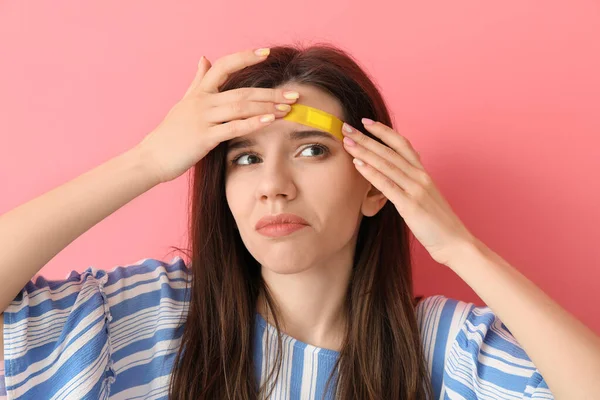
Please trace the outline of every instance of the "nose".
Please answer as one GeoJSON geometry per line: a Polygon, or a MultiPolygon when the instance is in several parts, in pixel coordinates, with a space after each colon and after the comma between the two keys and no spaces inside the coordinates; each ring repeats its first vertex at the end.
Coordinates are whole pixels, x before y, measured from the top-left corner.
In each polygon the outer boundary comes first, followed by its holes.
{"type": "Polygon", "coordinates": [[[296,197],[297,188],[294,182],[294,178],[295,172],[289,161],[285,160],[281,157],[270,157],[269,160],[264,160],[261,164],[258,173],[258,183],[256,187],[256,198],[260,201],[275,200],[279,198],[284,198],[290,200],[296,197]]]}

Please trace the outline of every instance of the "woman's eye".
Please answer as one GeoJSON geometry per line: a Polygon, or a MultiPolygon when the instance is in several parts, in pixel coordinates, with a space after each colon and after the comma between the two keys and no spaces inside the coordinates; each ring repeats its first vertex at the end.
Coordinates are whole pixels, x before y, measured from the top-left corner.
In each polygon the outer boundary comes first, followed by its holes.
{"type": "MultiPolygon", "coordinates": [[[[248,165],[253,164],[248,162],[242,163],[238,163],[238,161],[244,159],[246,156],[248,161],[251,157],[258,158],[258,155],[254,153],[242,153],[230,162],[234,165],[248,165]]],[[[329,149],[322,145],[309,145],[302,150],[301,153],[308,153],[307,150],[314,149],[318,149],[322,154],[316,154],[316,157],[325,155],[329,153],[329,149]]]]}
{"type": "Polygon", "coordinates": [[[325,147],[321,145],[310,145],[303,149],[301,153],[304,153],[306,150],[311,149],[318,149],[323,152],[321,153],[323,154],[317,154],[317,156],[323,155],[327,153],[328,149],[325,147]]]}
{"type": "Polygon", "coordinates": [[[232,164],[244,165],[248,165],[246,163],[242,164],[238,164],[237,161],[244,158],[245,157],[258,157],[254,154],[246,153],[240,155],[233,160],[232,159],[232,164]]]}

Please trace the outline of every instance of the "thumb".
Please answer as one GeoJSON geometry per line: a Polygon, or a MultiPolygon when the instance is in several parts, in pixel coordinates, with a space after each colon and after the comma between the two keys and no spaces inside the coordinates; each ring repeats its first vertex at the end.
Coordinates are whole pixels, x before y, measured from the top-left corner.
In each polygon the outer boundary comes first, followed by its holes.
{"type": "Polygon", "coordinates": [[[200,83],[207,72],[212,66],[209,60],[202,56],[198,63],[198,67],[194,79],[185,94],[184,98],[190,95],[197,94],[199,89],[200,83]]]}
{"type": "Polygon", "coordinates": [[[212,66],[211,62],[206,58],[207,57],[202,56],[198,64],[198,74],[201,74],[200,78],[203,78],[206,73],[212,66]]]}

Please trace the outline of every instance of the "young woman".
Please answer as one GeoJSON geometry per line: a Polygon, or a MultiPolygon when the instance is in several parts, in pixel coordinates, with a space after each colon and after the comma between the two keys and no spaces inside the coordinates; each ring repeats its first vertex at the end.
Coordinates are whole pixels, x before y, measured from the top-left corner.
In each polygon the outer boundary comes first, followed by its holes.
{"type": "Polygon", "coordinates": [[[375,85],[347,53],[326,44],[303,49],[280,47],[241,52],[221,58],[213,66],[202,57],[196,77],[182,100],[171,109],[164,121],[137,146],[60,187],[0,217],[0,306],[4,313],[5,393],[11,398],[321,399],[440,399],[590,398],[599,392],[600,346],[598,337],[468,231],[433,184],[411,142],[391,128],[389,112],[375,85]],[[52,257],[95,224],[150,188],[178,177],[192,167],[189,263],[178,257],[170,262],[151,259],[106,271],[91,267],[60,281],[30,280],[52,257]],[[428,297],[414,306],[408,229],[438,262],[448,266],[469,284],[489,306],[482,307],[441,296],[428,297]],[[343,138],[284,118],[299,103],[344,121],[343,138]]]}

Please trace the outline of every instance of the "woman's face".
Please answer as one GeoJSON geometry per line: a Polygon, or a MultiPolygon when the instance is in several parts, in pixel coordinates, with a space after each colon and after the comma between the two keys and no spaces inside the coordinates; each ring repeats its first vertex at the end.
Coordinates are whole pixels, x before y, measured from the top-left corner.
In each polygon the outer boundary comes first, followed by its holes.
{"type": "MultiPolygon", "coordinates": [[[[374,215],[384,204],[383,196],[373,193],[372,186],[355,168],[350,155],[345,150],[341,141],[328,133],[323,137],[310,137],[299,139],[290,139],[291,132],[312,131],[316,129],[295,122],[278,119],[271,124],[253,133],[232,140],[228,143],[226,179],[226,198],[242,239],[248,250],[263,267],[280,274],[298,273],[313,267],[326,266],[336,258],[348,259],[348,255],[353,256],[357,231],[362,215],[374,215]],[[310,225],[288,235],[274,238],[263,235],[255,229],[256,222],[264,216],[291,213],[304,218],[310,225]],[[254,144],[244,148],[228,149],[232,144],[245,139],[251,140],[254,144]]],[[[299,91],[300,99],[296,102],[328,112],[343,120],[341,103],[329,94],[315,87],[297,84],[285,84],[282,88],[299,91]]]]}

